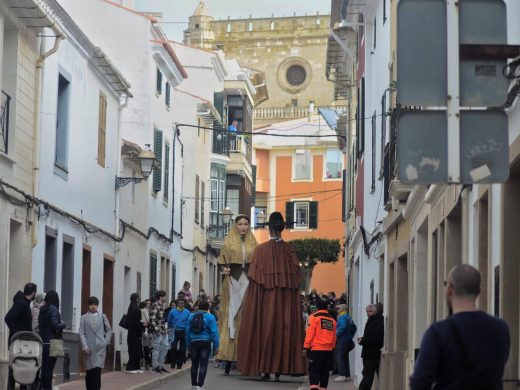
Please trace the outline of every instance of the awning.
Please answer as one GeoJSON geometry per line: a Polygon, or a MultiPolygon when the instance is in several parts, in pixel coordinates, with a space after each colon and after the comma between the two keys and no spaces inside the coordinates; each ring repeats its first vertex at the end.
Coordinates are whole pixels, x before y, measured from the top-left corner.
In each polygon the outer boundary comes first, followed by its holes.
{"type": "Polygon", "coordinates": [[[61,24],[59,20],[47,4],[42,0],[6,0],[6,4],[9,11],[23,26],[37,33],[41,33],[46,28],[50,29],[59,36],[63,34],[61,24]]]}

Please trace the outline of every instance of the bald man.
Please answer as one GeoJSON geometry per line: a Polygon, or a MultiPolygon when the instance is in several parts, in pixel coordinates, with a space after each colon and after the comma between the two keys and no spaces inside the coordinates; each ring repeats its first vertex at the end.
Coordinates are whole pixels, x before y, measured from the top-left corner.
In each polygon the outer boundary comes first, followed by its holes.
{"type": "Polygon", "coordinates": [[[413,375],[410,379],[411,390],[433,389],[442,390],[482,390],[503,389],[502,380],[504,369],[510,350],[510,339],[508,326],[503,320],[491,316],[477,309],[476,300],[480,293],[480,285],[481,279],[479,271],[470,265],[463,264],[455,267],[450,271],[448,278],[444,283],[445,287],[445,295],[449,306],[453,313],[447,320],[440,321],[431,325],[424,335],[413,375]]]}

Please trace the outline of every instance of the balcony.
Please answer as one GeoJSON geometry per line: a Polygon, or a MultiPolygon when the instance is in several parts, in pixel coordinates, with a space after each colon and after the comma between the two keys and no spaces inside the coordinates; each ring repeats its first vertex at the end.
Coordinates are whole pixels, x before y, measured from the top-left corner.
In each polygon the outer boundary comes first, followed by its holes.
{"type": "Polygon", "coordinates": [[[307,117],[310,115],[317,115],[320,108],[330,109],[337,111],[346,111],[347,107],[345,106],[330,106],[316,107],[311,111],[308,106],[289,106],[287,107],[267,107],[263,108],[261,107],[255,108],[254,113],[254,119],[258,121],[274,120],[297,119],[307,117]]]}
{"type": "Polygon", "coordinates": [[[223,129],[221,125],[214,124],[213,137],[213,142],[212,153],[221,155],[229,157],[229,152],[230,150],[228,130],[227,129],[223,129]]]}
{"type": "Polygon", "coordinates": [[[245,177],[251,182],[253,182],[252,167],[252,156],[251,137],[244,135],[235,135],[231,133],[229,134],[230,141],[229,143],[230,147],[230,162],[226,169],[229,174],[237,174],[245,177]]]}
{"type": "Polygon", "coordinates": [[[9,134],[9,113],[11,97],[1,90],[0,122],[0,152],[8,154],[9,134]]]}

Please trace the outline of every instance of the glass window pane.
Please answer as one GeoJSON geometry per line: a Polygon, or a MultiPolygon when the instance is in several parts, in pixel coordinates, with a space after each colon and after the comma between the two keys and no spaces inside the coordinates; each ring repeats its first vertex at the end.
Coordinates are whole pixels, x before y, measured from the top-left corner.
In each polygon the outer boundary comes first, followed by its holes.
{"type": "Polygon", "coordinates": [[[294,158],[294,179],[300,180],[303,179],[310,179],[311,161],[311,154],[310,150],[297,151],[294,158]]]}
{"type": "Polygon", "coordinates": [[[326,168],[325,176],[328,178],[341,178],[342,174],[342,163],[341,152],[338,150],[328,150],[326,153],[326,165],[325,170],[326,168]]]}
{"type": "Polygon", "coordinates": [[[309,223],[308,224],[309,208],[309,203],[307,202],[295,202],[295,219],[296,227],[308,227],[309,223]]]}

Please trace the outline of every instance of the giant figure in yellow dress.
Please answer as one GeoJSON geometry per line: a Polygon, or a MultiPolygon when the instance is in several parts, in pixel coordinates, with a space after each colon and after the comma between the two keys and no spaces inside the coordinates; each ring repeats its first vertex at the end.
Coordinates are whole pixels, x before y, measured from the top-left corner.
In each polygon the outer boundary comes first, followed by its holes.
{"type": "Polygon", "coordinates": [[[220,346],[217,359],[226,361],[225,373],[229,374],[232,362],[237,360],[237,344],[236,342],[240,328],[241,318],[242,304],[249,282],[247,275],[250,261],[250,257],[257,244],[256,240],[251,231],[250,226],[250,218],[245,215],[239,215],[235,218],[235,222],[224,242],[218,262],[223,274],[221,297],[219,325],[220,341],[220,346]]]}

